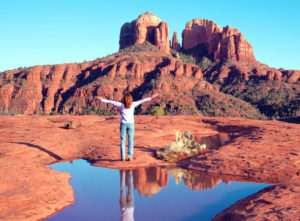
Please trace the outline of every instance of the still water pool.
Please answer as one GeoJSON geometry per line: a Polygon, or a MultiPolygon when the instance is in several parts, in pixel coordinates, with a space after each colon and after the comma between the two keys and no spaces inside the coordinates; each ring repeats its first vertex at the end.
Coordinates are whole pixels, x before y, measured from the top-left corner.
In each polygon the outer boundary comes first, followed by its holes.
{"type": "Polygon", "coordinates": [[[270,185],[270,184],[231,181],[217,176],[196,173],[178,168],[162,168],[158,167],[146,168],[141,168],[133,170],[116,170],[91,166],[86,160],[76,160],[72,162],[66,162],[50,165],[55,170],[67,172],[72,174],[72,178],[70,182],[74,190],[76,199],[73,205],[47,219],[55,221],[62,220],[86,220],[91,221],[96,220],[115,221],[113,220],[158,221],[162,220],[174,221],[181,220],[179,221],[209,220],[224,209],[235,203],[238,200],[254,193],[270,185]]]}

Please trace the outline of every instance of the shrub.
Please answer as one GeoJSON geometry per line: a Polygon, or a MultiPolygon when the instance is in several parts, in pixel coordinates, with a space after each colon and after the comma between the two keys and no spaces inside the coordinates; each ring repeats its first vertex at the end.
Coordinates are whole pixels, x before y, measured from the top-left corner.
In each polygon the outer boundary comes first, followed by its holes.
{"type": "Polygon", "coordinates": [[[162,52],[159,49],[149,42],[147,41],[143,42],[145,43],[139,44],[135,44],[130,46],[123,49],[121,49],[118,51],[122,53],[135,52],[142,52],[147,51],[158,52],[162,52]]]}
{"type": "Polygon", "coordinates": [[[179,52],[175,50],[171,49],[171,52],[172,56],[180,60],[185,63],[197,64],[196,63],[196,62],[195,58],[194,58],[190,55],[180,52],[179,52]]]}
{"type": "Polygon", "coordinates": [[[89,106],[81,106],[81,111],[80,115],[94,115],[109,116],[118,114],[118,112],[117,112],[112,109],[105,109],[99,108],[96,106],[91,106],[87,105],[89,106]]]}
{"type": "Polygon", "coordinates": [[[72,121],[70,121],[65,124],[65,129],[75,129],[76,127],[75,123],[72,121]]]}
{"type": "Polygon", "coordinates": [[[251,79],[248,81],[227,83],[227,84],[223,86],[222,91],[226,93],[230,94],[247,102],[257,107],[262,114],[266,115],[269,119],[280,118],[286,118],[295,117],[297,112],[300,108],[300,95],[297,91],[298,86],[296,84],[292,84],[279,81],[270,81],[254,79],[251,79]]]}
{"type": "Polygon", "coordinates": [[[203,90],[198,92],[194,94],[196,102],[195,102],[198,109],[203,115],[207,116],[224,117],[228,116],[235,117],[241,117],[251,119],[265,119],[265,116],[261,114],[259,110],[253,106],[248,103],[244,101],[229,95],[222,94],[211,91],[207,91],[203,90]]]}
{"type": "Polygon", "coordinates": [[[151,114],[157,116],[165,115],[164,114],[164,109],[162,107],[158,106],[155,106],[151,108],[150,113],[151,114]]]}
{"type": "Polygon", "coordinates": [[[213,66],[213,62],[208,58],[204,56],[201,58],[200,58],[198,63],[197,64],[200,68],[203,72],[204,71],[213,66]]]}

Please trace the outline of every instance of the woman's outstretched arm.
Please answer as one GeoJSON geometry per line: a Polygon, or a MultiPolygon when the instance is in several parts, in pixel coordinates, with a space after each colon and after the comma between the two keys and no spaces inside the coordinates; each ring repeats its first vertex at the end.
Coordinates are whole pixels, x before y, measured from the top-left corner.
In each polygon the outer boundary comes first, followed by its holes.
{"type": "Polygon", "coordinates": [[[150,100],[158,96],[158,94],[156,94],[151,97],[146,98],[133,102],[133,104],[135,107],[145,102],[150,101],[152,101],[150,100]]]}
{"type": "Polygon", "coordinates": [[[119,108],[121,108],[122,103],[120,102],[118,102],[110,100],[105,99],[98,96],[96,97],[102,101],[100,102],[108,103],[113,105],[119,108]]]}

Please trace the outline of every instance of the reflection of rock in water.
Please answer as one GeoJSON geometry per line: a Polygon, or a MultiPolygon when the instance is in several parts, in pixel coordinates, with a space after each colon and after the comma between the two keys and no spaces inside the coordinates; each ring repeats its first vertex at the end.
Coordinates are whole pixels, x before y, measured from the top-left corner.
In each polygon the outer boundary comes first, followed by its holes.
{"type": "Polygon", "coordinates": [[[138,192],[142,194],[144,196],[149,197],[154,194],[155,194],[162,188],[168,185],[168,170],[156,167],[152,167],[154,168],[143,168],[137,169],[133,171],[134,184],[134,188],[138,190],[138,192]]]}
{"type": "Polygon", "coordinates": [[[199,144],[206,144],[207,147],[212,148],[217,147],[223,145],[224,145],[230,140],[230,136],[226,133],[220,133],[215,135],[203,137],[197,137],[196,135],[196,139],[200,140],[199,144]]]}
{"type": "Polygon", "coordinates": [[[231,182],[223,177],[221,178],[217,176],[198,173],[191,171],[179,168],[164,169],[157,167],[153,167],[151,168],[140,168],[133,171],[133,178],[134,188],[137,189],[140,194],[146,197],[149,197],[159,192],[159,190],[168,185],[168,172],[170,172],[170,175],[175,178],[176,184],[180,183],[183,178],[184,185],[194,190],[204,190],[212,188],[223,180],[223,181],[227,183],[231,182]]]}
{"type": "Polygon", "coordinates": [[[172,168],[174,169],[170,169],[170,175],[175,178],[176,182],[176,184],[180,183],[181,179],[183,179],[184,185],[194,190],[204,190],[213,188],[216,185],[222,181],[221,179],[211,175],[208,175],[197,173],[179,168],[172,168]]]}

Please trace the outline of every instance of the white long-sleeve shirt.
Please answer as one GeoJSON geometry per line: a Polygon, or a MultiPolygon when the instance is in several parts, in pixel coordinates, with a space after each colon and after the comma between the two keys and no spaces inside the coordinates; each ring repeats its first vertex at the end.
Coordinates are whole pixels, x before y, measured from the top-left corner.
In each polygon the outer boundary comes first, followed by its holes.
{"type": "Polygon", "coordinates": [[[121,221],[134,221],[134,207],[124,207],[126,208],[121,208],[121,221]]]}
{"type": "Polygon", "coordinates": [[[123,103],[109,100],[105,99],[101,99],[102,102],[111,104],[119,108],[119,109],[121,113],[121,123],[134,123],[134,108],[143,103],[144,102],[151,101],[151,98],[146,98],[141,100],[133,102],[130,107],[131,108],[126,108],[123,103]]]}

